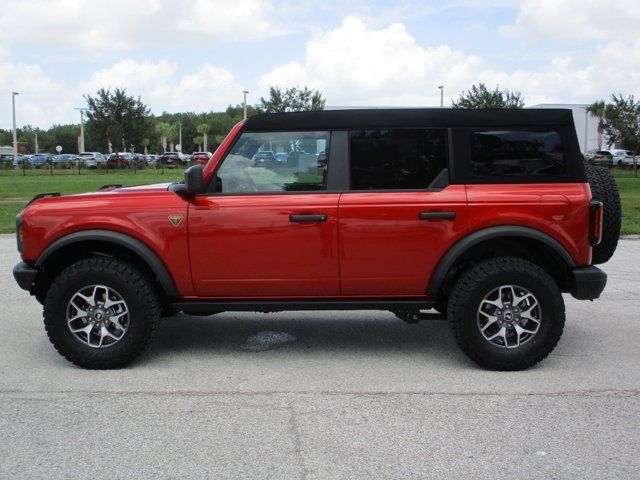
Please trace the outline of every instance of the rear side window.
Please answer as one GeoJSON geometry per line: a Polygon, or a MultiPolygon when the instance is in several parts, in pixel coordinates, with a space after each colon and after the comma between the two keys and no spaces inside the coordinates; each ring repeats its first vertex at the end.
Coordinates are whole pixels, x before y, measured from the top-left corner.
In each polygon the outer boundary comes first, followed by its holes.
{"type": "Polygon", "coordinates": [[[407,190],[426,189],[446,166],[447,160],[447,133],[445,129],[367,129],[350,131],[350,168],[351,190],[407,190]]]}
{"type": "Polygon", "coordinates": [[[501,130],[475,131],[471,133],[471,176],[477,179],[505,178],[520,179],[541,179],[563,177],[567,172],[567,168],[561,134],[556,130],[541,131],[519,130],[501,130]]]}

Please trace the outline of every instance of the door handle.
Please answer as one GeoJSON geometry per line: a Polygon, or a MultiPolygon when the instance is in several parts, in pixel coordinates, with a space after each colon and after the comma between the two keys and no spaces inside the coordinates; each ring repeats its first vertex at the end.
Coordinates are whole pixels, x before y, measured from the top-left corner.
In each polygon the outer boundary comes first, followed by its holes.
{"type": "Polygon", "coordinates": [[[291,214],[289,217],[291,222],[297,223],[308,222],[326,222],[329,217],[325,214],[291,214]]]}
{"type": "Polygon", "coordinates": [[[432,211],[428,212],[420,212],[419,215],[420,220],[451,220],[456,218],[456,212],[450,211],[432,211]]]}

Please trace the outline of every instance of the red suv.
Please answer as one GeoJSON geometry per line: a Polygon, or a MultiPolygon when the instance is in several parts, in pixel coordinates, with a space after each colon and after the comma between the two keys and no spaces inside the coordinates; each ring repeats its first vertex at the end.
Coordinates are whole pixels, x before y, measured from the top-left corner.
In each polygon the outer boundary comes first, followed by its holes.
{"type": "Polygon", "coordinates": [[[494,110],[409,109],[332,111],[258,115],[236,125],[207,164],[189,167],[182,182],[123,188],[113,187],[89,194],[64,196],[38,195],[17,218],[18,247],[23,261],[13,269],[17,282],[44,305],[44,325],[55,348],[70,361],[87,368],[116,368],[129,362],[144,350],[162,315],[179,311],[201,315],[232,311],[333,310],[390,310],[409,323],[432,318],[447,318],[460,348],[479,365],[496,370],[522,370],[544,359],[559,341],[565,323],[564,291],[579,299],[596,299],[605,287],[606,274],[593,265],[608,260],[615,250],[620,226],[620,208],[616,185],[605,169],[583,166],[570,110],[494,110]],[[256,164],[255,157],[264,150],[291,160],[276,167],[256,164]]]}

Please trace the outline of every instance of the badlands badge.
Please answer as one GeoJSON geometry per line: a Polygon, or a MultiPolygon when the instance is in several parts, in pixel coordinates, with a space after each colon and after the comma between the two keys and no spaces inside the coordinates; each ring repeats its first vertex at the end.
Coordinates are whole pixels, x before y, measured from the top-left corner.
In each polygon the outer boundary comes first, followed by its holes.
{"type": "Polygon", "coordinates": [[[168,218],[172,225],[176,227],[180,224],[183,218],[183,215],[179,214],[172,214],[168,216],[168,218]]]}

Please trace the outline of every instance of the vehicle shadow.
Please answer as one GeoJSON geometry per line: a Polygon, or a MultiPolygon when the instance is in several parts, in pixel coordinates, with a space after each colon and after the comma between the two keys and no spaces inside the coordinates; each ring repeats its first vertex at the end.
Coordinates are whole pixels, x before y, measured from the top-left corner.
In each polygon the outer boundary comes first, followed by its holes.
{"type": "Polygon", "coordinates": [[[414,325],[407,324],[388,312],[371,311],[363,312],[333,312],[310,312],[250,313],[227,312],[207,317],[202,317],[179,314],[162,320],[153,349],[153,354],[186,351],[194,352],[231,351],[253,353],[276,350],[280,351],[317,352],[345,350],[353,353],[390,352],[429,352],[435,356],[448,356],[456,347],[445,320],[427,320],[414,325]],[[259,341],[262,335],[267,344],[255,343],[256,335],[259,341]]]}

